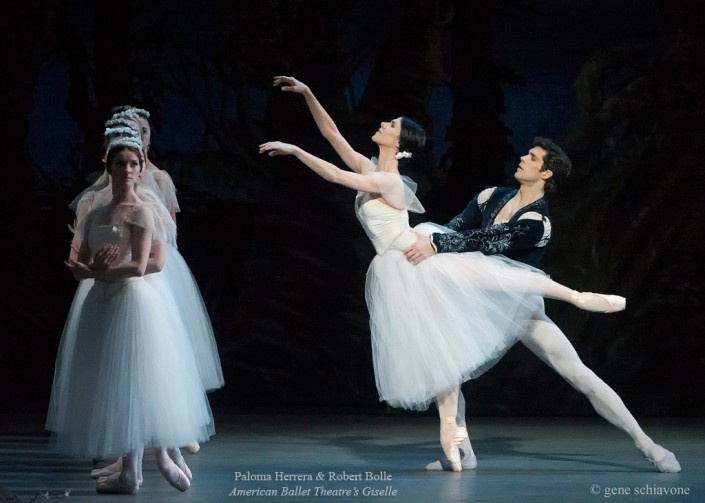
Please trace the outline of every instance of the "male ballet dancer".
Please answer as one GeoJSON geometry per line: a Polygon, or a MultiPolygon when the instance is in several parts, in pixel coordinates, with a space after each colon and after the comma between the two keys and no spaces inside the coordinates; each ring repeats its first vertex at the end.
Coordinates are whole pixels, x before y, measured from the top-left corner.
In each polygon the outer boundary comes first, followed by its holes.
{"type": "MultiPolygon", "coordinates": [[[[571,160],[551,139],[536,137],[532,148],[522,157],[514,176],[519,184],[519,189],[500,187],[489,188],[476,195],[462,212],[443,227],[425,223],[415,227],[420,238],[404,251],[406,257],[414,266],[435,253],[479,251],[486,254],[500,254],[538,268],[551,236],[551,225],[544,193],[555,189],[555,180],[568,175],[571,169],[571,160]]],[[[655,443],[643,431],[618,395],[581,361],[574,348],[562,331],[542,312],[536,312],[521,342],[576,389],[586,396],[598,414],[630,435],[641,452],[660,472],[676,473],[681,471],[681,467],[673,453],[655,443]]],[[[462,469],[475,469],[477,460],[468,438],[460,444],[462,469]]],[[[465,405],[462,393],[458,393],[456,423],[465,428],[465,405]]],[[[450,470],[450,463],[444,459],[427,464],[427,470],[450,470]]]]}

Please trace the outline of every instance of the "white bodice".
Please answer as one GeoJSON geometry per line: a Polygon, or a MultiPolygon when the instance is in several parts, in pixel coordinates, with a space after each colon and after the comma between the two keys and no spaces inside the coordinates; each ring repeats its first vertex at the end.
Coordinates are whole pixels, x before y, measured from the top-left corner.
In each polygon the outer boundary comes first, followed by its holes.
{"type": "Polygon", "coordinates": [[[91,254],[95,254],[99,249],[106,245],[111,244],[119,245],[120,255],[119,261],[123,262],[129,260],[131,255],[131,250],[130,239],[131,235],[129,230],[125,223],[114,225],[99,225],[93,224],[90,229],[88,236],[88,243],[91,254]]]}
{"type": "Polygon", "coordinates": [[[377,254],[382,255],[389,249],[395,249],[402,250],[416,241],[417,237],[410,229],[408,213],[406,209],[398,209],[388,205],[380,198],[375,198],[368,194],[359,194],[356,200],[356,215],[366,233],[373,245],[377,254]]]}

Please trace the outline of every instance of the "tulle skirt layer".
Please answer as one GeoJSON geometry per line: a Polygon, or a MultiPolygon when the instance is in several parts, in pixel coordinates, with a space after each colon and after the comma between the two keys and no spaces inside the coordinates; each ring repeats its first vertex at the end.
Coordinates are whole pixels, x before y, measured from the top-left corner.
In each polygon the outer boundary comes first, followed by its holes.
{"type": "Polygon", "coordinates": [[[477,377],[493,365],[521,336],[534,313],[543,307],[539,280],[547,278],[541,271],[500,256],[486,256],[478,252],[437,254],[415,266],[408,262],[400,250],[391,248],[383,255],[376,255],[368,269],[366,285],[366,298],[370,316],[373,362],[380,399],[395,407],[418,410],[425,410],[438,393],[452,388],[471,378],[477,377]]]}
{"type": "Polygon", "coordinates": [[[68,317],[58,355],[46,428],[54,432],[54,447],[61,452],[86,457],[110,457],[152,446],[178,447],[192,441],[206,441],[214,432],[213,418],[197,368],[191,345],[172,300],[161,293],[167,287],[158,284],[158,277],[149,282],[140,277],[114,283],[98,282],[80,284],[68,317]]]}
{"type": "Polygon", "coordinates": [[[190,340],[200,376],[205,390],[210,391],[223,387],[224,381],[217,345],[208,313],[200,291],[193,275],[183,257],[175,247],[168,245],[163,270],[159,275],[147,275],[147,279],[158,276],[165,281],[171,292],[190,340]]]}

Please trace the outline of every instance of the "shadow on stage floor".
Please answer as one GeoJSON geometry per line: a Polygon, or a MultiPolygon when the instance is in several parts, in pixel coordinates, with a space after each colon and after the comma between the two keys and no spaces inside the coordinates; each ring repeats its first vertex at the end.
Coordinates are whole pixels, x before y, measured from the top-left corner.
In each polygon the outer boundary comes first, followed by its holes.
{"type": "Polygon", "coordinates": [[[471,440],[478,457],[478,469],[459,473],[424,471],[425,464],[440,457],[437,420],[430,414],[350,414],[300,411],[295,413],[216,414],[216,435],[195,454],[184,454],[194,476],[193,487],[183,494],[174,489],[161,477],[152,459],[145,455],[143,486],[137,496],[97,495],[94,482],[89,476],[90,462],[60,455],[50,450],[50,437],[43,432],[43,417],[32,415],[0,416],[0,502],[42,502],[47,498],[76,503],[124,501],[166,502],[299,501],[307,500],[417,502],[581,502],[586,501],[705,502],[705,432],[702,419],[653,419],[641,421],[646,433],[675,453],[684,468],[681,474],[659,474],[634,447],[627,435],[598,418],[475,418],[470,425],[471,440]]]}

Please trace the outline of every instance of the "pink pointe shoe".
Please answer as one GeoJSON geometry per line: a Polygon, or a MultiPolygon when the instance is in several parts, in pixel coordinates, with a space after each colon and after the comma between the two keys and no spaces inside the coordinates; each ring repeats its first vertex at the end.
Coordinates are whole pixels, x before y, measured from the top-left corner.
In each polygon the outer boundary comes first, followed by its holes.
{"type": "Polygon", "coordinates": [[[163,477],[175,488],[183,492],[190,488],[191,484],[189,479],[186,475],[173,461],[169,460],[170,461],[163,466],[158,463],[158,468],[163,477]]]}
{"type": "MultiPolygon", "coordinates": [[[[462,470],[474,470],[477,466],[477,458],[474,453],[470,454],[465,453],[460,447],[461,465],[462,470]]],[[[454,471],[450,462],[445,459],[440,459],[427,464],[425,468],[428,471],[454,471]]]]}
{"type": "Polygon", "coordinates": [[[601,294],[589,292],[580,292],[574,291],[571,297],[571,302],[577,307],[587,311],[603,313],[609,313],[623,311],[626,306],[626,299],[622,296],[601,294]]]}
{"type": "Polygon", "coordinates": [[[459,446],[464,440],[468,438],[468,433],[466,428],[457,426],[454,416],[451,418],[443,418],[441,421],[440,438],[441,446],[450,464],[451,470],[458,472],[462,471],[462,464],[459,446]]]}
{"type": "Polygon", "coordinates": [[[185,450],[191,454],[196,454],[200,449],[200,444],[195,441],[187,443],[183,448],[185,450]]]}
{"type": "Polygon", "coordinates": [[[128,473],[124,474],[119,472],[111,475],[99,478],[96,483],[96,492],[100,494],[127,494],[132,495],[137,494],[141,485],[134,473],[128,473]]]}
{"type": "Polygon", "coordinates": [[[108,477],[116,473],[120,473],[122,470],[122,458],[118,458],[113,464],[108,465],[104,467],[91,470],[90,474],[91,478],[96,479],[103,477],[108,477]]]}

